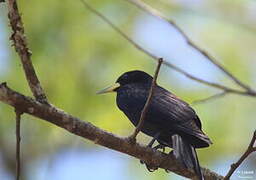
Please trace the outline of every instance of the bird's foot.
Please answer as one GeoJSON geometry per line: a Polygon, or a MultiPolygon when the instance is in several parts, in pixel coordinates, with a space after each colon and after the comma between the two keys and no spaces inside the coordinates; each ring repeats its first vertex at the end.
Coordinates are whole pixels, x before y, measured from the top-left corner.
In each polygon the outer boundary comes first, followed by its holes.
{"type": "MultiPolygon", "coordinates": [[[[159,168],[148,164],[141,160],[140,161],[141,164],[145,164],[145,165],[149,172],[153,172],[159,168]]],[[[156,146],[151,149],[153,149],[157,151],[157,150],[162,149],[162,152],[165,152],[165,146],[161,144],[160,144],[156,145],[156,146]]]]}
{"type": "Polygon", "coordinates": [[[157,150],[162,149],[162,152],[165,153],[165,147],[167,146],[160,144],[156,145],[158,146],[153,147],[154,150],[157,150]]]}
{"type": "Polygon", "coordinates": [[[153,172],[159,168],[151,165],[145,164],[147,169],[149,172],[153,172]]]}
{"type": "Polygon", "coordinates": [[[167,173],[170,173],[171,171],[167,169],[165,169],[166,174],[167,173]]]}
{"type": "Polygon", "coordinates": [[[141,165],[142,164],[145,164],[146,167],[149,172],[153,172],[159,168],[152,165],[146,164],[144,161],[140,160],[141,165]]]}

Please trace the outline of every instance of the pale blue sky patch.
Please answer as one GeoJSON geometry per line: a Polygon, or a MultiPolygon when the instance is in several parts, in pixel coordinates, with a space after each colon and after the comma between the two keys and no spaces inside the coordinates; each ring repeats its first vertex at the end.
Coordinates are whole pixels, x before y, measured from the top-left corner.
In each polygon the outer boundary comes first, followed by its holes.
{"type": "MultiPolygon", "coordinates": [[[[217,74],[219,71],[207,60],[199,53],[194,49],[189,46],[185,41],[181,34],[174,28],[167,23],[154,17],[148,16],[141,16],[135,24],[134,38],[138,43],[151,52],[156,55],[163,58],[168,61],[174,64],[192,74],[203,79],[217,82],[218,78],[217,74]]],[[[182,84],[187,87],[193,87],[198,86],[198,84],[183,76],[178,75],[175,72],[174,76],[175,75],[178,80],[182,84]]],[[[172,72],[172,70],[169,71],[172,72]]]]}
{"type": "Polygon", "coordinates": [[[0,16],[0,78],[1,80],[1,75],[2,75],[7,71],[8,65],[8,60],[9,56],[8,47],[9,44],[7,42],[7,32],[5,31],[6,29],[5,25],[2,20],[0,16]]]}

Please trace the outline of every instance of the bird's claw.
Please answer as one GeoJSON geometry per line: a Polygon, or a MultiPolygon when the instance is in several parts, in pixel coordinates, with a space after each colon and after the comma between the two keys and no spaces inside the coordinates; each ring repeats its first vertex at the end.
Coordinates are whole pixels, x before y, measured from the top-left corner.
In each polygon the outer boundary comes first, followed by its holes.
{"type": "MultiPolygon", "coordinates": [[[[146,164],[145,165],[149,172],[153,172],[159,168],[145,163],[144,161],[140,160],[141,165],[142,164],[146,164]]],[[[158,145],[152,148],[153,149],[156,151],[160,149],[162,149],[162,152],[165,152],[165,146],[161,144],[158,144],[158,145]]]]}
{"type": "Polygon", "coordinates": [[[157,167],[151,166],[146,164],[146,168],[147,168],[149,172],[153,172],[159,168],[157,167]]]}
{"type": "Polygon", "coordinates": [[[149,172],[153,172],[159,168],[157,167],[155,167],[151,165],[145,163],[144,161],[140,160],[141,165],[142,164],[145,164],[146,167],[149,172]]]}
{"type": "Polygon", "coordinates": [[[165,169],[166,174],[167,173],[169,173],[172,172],[167,169],[165,169]]]}
{"type": "Polygon", "coordinates": [[[169,153],[169,155],[173,155],[174,153],[172,149],[169,153]]]}
{"type": "Polygon", "coordinates": [[[154,150],[162,149],[163,154],[165,151],[165,146],[161,144],[156,145],[158,146],[153,147],[154,150]]]}

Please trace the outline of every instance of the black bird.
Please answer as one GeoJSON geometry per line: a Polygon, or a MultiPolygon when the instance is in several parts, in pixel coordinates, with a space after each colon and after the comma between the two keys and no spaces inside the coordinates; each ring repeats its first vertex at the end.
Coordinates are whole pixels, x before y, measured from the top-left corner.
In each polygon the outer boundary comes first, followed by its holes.
{"type": "MultiPolygon", "coordinates": [[[[154,138],[149,145],[151,147],[156,139],[160,145],[173,148],[173,155],[187,168],[192,168],[198,176],[200,180],[204,179],[201,170],[195,149],[196,148],[202,148],[207,147],[212,143],[208,137],[202,130],[202,126],[199,118],[194,110],[185,102],[180,99],[170,92],[156,84],[153,96],[149,105],[147,113],[146,112],[144,123],[141,131],[154,138]]],[[[117,92],[116,102],[119,109],[123,111],[126,116],[127,116],[134,126],[137,126],[144,106],[148,97],[153,77],[142,71],[135,70],[127,72],[121,75],[113,86],[104,89],[98,92],[98,94],[109,92],[117,92]]]]}

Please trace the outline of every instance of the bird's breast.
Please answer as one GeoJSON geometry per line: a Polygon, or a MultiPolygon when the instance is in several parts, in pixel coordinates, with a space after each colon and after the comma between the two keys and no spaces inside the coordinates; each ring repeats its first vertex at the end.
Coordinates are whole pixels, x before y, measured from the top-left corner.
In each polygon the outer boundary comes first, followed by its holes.
{"type": "MultiPolygon", "coordinates": [[[[130,89],[128,88],[119,90],[117,94],[117,97],[116,102],[119,109],[124,112],[125,115],[127,116],[134,126],[138,126],[137,125],[140,119],[141,113],[143,109],[147,99],[149,91],[148,89],[144,89],[140,88],[136,87],[138,88],[130,89]]],[[[158,119],[159,117],[154,115],[154,114],[155,112],[150,105],[148,111],[149,114],[146,114],[144,123],[142,127],[142,132],[148,135],[153,137],[158,133],[164,130],[166,128],[159,127],[159,124],[154,122],[154,120],[152,123],[152,119],[158,119]],[[152,118],[148,115],[153,115],[152,118]]]]}
{"type": "Polygon", "coordinates": [[[147,94],[145,91],[135,88],[136,89],[129,88],[125,88],[127,89],[122,89],[117,92],[117,96],[116,101],[118,108],[124,112],[125,114],[134,125],[138,125],[137,124],[140,118],[141,112],[146,102],[147,94]]]}

